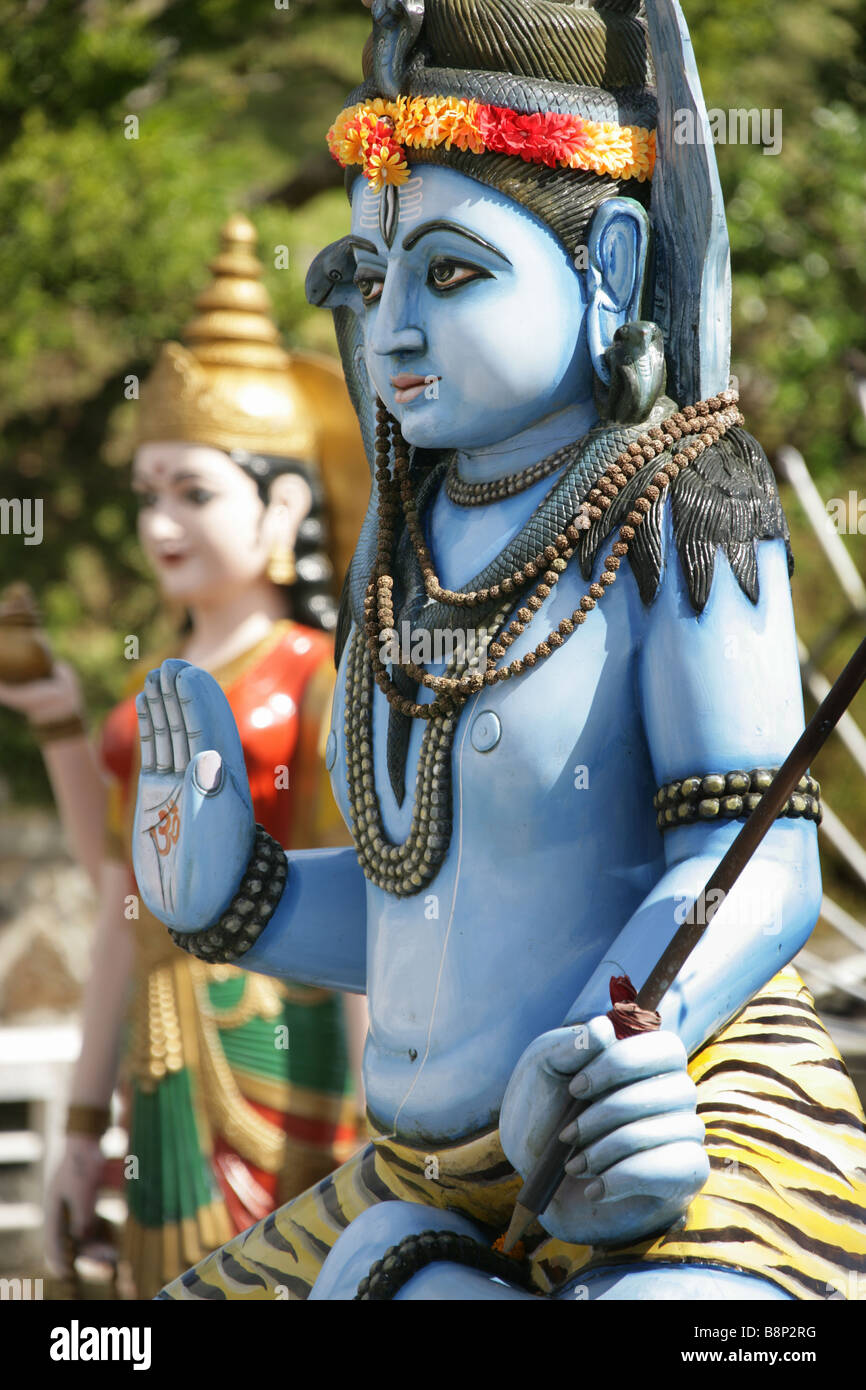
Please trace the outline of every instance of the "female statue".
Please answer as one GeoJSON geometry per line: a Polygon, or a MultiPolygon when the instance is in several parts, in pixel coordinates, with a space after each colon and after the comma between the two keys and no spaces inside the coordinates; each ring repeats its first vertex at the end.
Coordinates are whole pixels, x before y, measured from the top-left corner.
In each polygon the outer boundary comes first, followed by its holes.
{"type": "Polygon", "coordinates": [[[372,498],[345,589],[338,634],[339,677],[325,759],[355,850],[287,854],[255,828],[229,710],[206,674],[171,660],[149,675],[138,703],[143,753],[133,851],[145,899],[189,952],[367,995],[371,1017],[364,1072],[373,1143],[334,1175],[198,1265],[165,1291],[166,1298],[352,1297],[451,1298],[807,1298],[850,1293],[850,1271],[863,1269],[865,1122],[851,1082],[790,963],[819,914],[818,784],[804,779],[661,1004],[661,1030],[624,1038],[609,1015],[611,975],[642,983],[803,726],[784,519],[768,461],[744,428],[727,376],[727,255],[711,144],[675,146],[672,111],[701,99],[681,16],[670,0],[599,0],[375,0],[366,76],[329,133],[352,201],[352,233],[316,258],[307,281],[310,298],[333,308],[343,360],[374,470],[372,498]],[[577,1151],[515,1264],[490,1252],[571,1088],[590,1103],[568,1137],[577,1151]],[[166,807],[177,820],[177,841],[160,861],[154,838],[166,807]],[[384,1272],[373,1262],[395,1244],[384,1272]]]}
{"type": "MultiPolygon", "coordinates": [[[[230,965],[206,966],[179,951],[138,898],[128,859],[138,762],[134,697],[153,658],[131,670],[127,698],[109,715],[101,734],[100,762],[109,776],[107,815],[100,804],[103,793],[85,746],[77,684],[67,668],[41,685],[4,687],[2,695],[31,708],[49,756],[57,795],[86,863],[96,861],[101,903],[92,974],[85,994],[82,1053],[73,1079],[67,1145],[52,1191],[48,1241],[56,1264],[62,1264],[59,1203],[68,1203],[74,1236],[88,1233],[102,1166],[99,1144],[116,1078],[121,1029],[129,1023],[125,1067],[130,1083],[124,1249],[139,1297],[148,1297],[194,1261],[331,1171],[359,1143],[351,1091],[342,1001],[326,990],[248,976],[230,965]],[[59,701],[47,721],[48,698],[59,701]]],[[[212,283],[196,300],[198,314],[185,330],[185,346],[167,343],[141,396],[132,483],[139,505],[139,536],[166,603],[186,621],[164,656],[179,653],[213,673],[234,712],[257,817],[281,842],[307,846],[347,842],[321,767],[319,740],[332,695],[336,578],[346,566],[360,515],[356,498],[368,471],[339,369],[323,357],[285,353],[271,319],[251,222],[238,214],[225,225],[212,283]]]]}

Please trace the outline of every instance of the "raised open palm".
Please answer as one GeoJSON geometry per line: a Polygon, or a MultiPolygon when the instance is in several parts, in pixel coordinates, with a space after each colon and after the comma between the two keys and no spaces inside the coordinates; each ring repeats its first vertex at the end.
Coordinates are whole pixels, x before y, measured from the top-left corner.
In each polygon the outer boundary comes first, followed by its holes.
{"type": "Polygon", "coordinates": [[[147,675],[144,691],[136,700],[141,744],[141,769],[133,835],[133,862],[139,889],[148,908],[161,920],[181,932],[195,932],[218,920],[239,888],[254,846],[255,823],[241,743],[231,709],[217,682],[204,671],[181,660],[169,659],[147,675]]]}

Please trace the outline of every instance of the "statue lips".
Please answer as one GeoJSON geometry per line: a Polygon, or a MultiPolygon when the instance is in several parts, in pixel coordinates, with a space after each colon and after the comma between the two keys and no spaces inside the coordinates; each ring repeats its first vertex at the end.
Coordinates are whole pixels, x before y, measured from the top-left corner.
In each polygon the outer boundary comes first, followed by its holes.
{"type": "Polygon", "coordinates": [[[188,557],[188,552],[179,550],[168,551],[160,552],[156,557],[157,563],[161,566],[167,566],[172,567],[183,563],[188,557]]]}
{"type": "Polygon", "coordinates": [[[431,380],[441,380],[440,376],[435,378],[432,374],[425,376],[404,373],[390,377],[391,384],[395,389],[395,404],[406,404],[416,399],[431,380]]]}

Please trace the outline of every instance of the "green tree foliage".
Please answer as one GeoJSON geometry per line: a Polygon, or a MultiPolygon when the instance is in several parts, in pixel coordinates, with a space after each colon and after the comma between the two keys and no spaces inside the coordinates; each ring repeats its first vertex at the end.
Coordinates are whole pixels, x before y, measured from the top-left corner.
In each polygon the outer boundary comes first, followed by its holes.
{"type": "MultiPolygon", "coordinates": [[[[310,312],[303,295],[304,270],[318,246],[340,233],[346,207],[339,170],[323,149],[323,134],[360,74],[360,52],[370,24],[366,10],[349,0],[292,0],[287,7],[230,0],[129,3],[125,0],[49,3],[0,0],[0,227],[0,474],[3,494],[44,498],[44,543],[26,548],[21,537],[0,537],[0,585],[24,574],[37,592],[57,649],[80,669],[95,718],[115,699],[124,681],[123,637],[137,632],[146,651],[159,608],[137,544],[128,475],[134,412],[129,378],[144,379],[161,341],[179,333],[202,286],[224,217],[237,208],[254,212],[275,312],[290,341],[331,349],[333,342],[328,316],[310,312]],[[276,247],[289,248],[288,269],[275,269],[276,247]],[[313,201],[304,201],[307,191],[325,188],[313,201]]],[[[46,795],[40,760],[20,719],[0,710],[0,763],[18,795],[46,795]]]]}

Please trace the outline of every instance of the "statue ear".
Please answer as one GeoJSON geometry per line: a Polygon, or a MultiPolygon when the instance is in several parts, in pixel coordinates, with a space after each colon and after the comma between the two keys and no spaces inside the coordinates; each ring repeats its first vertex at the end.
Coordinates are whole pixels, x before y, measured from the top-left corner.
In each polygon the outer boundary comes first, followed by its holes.
{"type": "Polygon", "coordinates": [[[587,300],[586,320],[588,345],[595,373],[606,386],[610,380],[610,371],[605,355],[618,328],[640,316],[650,232],[649,220],[645,209],[633,199],[614,197],[603,202],[596,211],[591,224],[587,244],[589,265],[586,272],[587,300]]]}
{"type": "Polygon", "coordinates": [[[313,496],[309,482],[300,473],[288,472],[274,478],[270,486],[268,499],[262,521],[263,534],[266,547],[270,553],[294,554],[300,527],[312,508],[313,496]]]}

